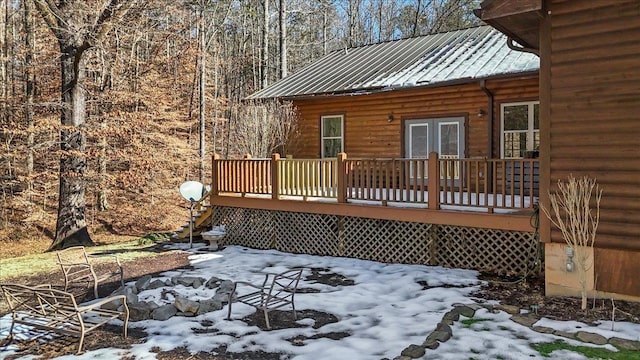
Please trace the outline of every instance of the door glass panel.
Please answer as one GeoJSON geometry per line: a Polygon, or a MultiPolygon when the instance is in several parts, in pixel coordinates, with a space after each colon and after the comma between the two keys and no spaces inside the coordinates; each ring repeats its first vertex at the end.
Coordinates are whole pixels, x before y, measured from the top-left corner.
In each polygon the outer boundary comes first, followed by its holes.
{"type": "MultiPolygon", "coordinates": [[[[439,133],[438,137],[440,150],[440,158],[445,159],[459,159],[459,132],[458,123],[439,123],[439,133]]],[[[458,161],[448,161],[444,163],[441,162],[441,167],[440,171],[442,179],[459,179],[459,167],[460,165],[458,161]]]]}
{"type": "Polygon", "coordinates": [[[428,132],[428,124],[421,124],[419,125],[410,125],[410,158],[427,158],[429,153],[428,132]]]}
{"type": "Polygon", "coordinates": [[[441,157],[448,158],[459,158],[459,132],[458,123],[441,123],[440,126],[439,143],[440,141],[440,153],[441,157]]]}

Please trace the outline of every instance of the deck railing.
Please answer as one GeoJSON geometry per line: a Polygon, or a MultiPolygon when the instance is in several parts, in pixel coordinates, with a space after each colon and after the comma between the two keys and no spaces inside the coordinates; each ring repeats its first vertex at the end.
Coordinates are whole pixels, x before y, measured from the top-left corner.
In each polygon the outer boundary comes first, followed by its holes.
{"type": "Polygon", "coordinates": [[[375,202],[383,205],[418,206],[431,209],[450,208],[454,209],[477,208],[492,212],[496,209],[514,210],[534,208],[538,194],[539,167],[537,159],[461,159],[439,158],[437,153],[431,153],[428,159],[347,159],[346,154],[342,153],[335,159],[281,159],[277,153],[270,159],[222,160],[214,156],[212,193],[219,196],[226,193],[268,195],[275,199],[287,199],[291,197],[301,197],[304,201],[311,197],[333,199],[339,203],[375,202]]]}

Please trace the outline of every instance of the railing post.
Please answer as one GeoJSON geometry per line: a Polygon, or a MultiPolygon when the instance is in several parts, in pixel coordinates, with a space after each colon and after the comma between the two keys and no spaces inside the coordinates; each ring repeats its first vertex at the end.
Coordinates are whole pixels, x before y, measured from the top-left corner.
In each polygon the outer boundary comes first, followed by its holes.
{"type": "Polygon", "coordinates": [[[347,158],[347,154],[342,152],[337,154],[337,202],[340,203],[346,203],[346,167],[344,162],[347,158]]]}
{"type": "Polygon", "coordinates": [[[276,200],[279,199],[279,173],[278,162],[280,159],[280,155],[277,153],[273,153],[271,161],[271,187],[272,199],[276,200]]]}
{"type": "Polygon", "coordinates": [[[212,201],[213,197],[218,195],[219,188],[218,179],[218,170],[217,166],[218,164],[217,160],[221,159],[220,158],[220,155],[216,153],[217,154],[213,154],[212,159],[212,175],[211,192],[210,190],[211,198],[212,201]]]}
{"type": "Polygon", "coordinates": [[[428,159],[428,208],[434,210],[440,210],[440,170],[439,157],[437,152],[430,152],[428,159]]]}

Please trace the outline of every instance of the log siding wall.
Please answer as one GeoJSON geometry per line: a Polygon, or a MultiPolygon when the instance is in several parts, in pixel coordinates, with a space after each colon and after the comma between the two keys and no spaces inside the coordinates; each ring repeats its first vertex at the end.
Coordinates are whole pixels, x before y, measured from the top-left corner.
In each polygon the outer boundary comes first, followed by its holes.
{"type": "MultiPolygon", "coordinates": [[[[604,191],[601,204],[601,215],[595,247],[640,251],[640,50],[640,3],[636,0],[577,1],[551,0],[548,4],[548,33],[550,46],[542,56],[548,56],[550,60],[541,71],[550,71],[550,82],[547,88],[550,104],[547,137],[549,153],[541,165],[550,167],[549,187],[553,190],[556,183],[571,174],[576,177],[587,175],[596,178],[604,191]]],[[[564,241],[555,231],[551,237],[552,241],[564,241]]]]}
{"type": "Polygon", "coordinates": [[[539,87],[537,74],[506,79],[486,80],[486,87],[494,96],[493,132],[494,142],[492,154],[488,151],[488,97],[481,89],[480,82],[440,87],[393,91],[363,95],[324,97],[312,99],[298,99],[293,102],[300,112],[299,134],[290,145],[291,153],[295,158],[320,158],[320,117],[324,115],[339,114],[344,115],[344,150],[353,158],[398,158],[404,156],[403,136],[404,132],[404,121],[409,119],[460,116],[465,117],[465,132],[466,136],[465,157],[500,157],[500,103],[533,100],[537,100],[539,87]],[[478,117],[479,110],[484,110],[484,116],[478,117]],[[388,122],[389,115],[393,115],[393,121],[388,122]]]}
{"type": "MultiPolygon", "coordinates": [[[[569,175],[595,177],[604,190],[601,206],[601,216],[594,251],[593,277],[595,290],[602,294],[640,297],[640,278],[631,275],[640,271],[640,86],[640,2],[633,0],[571,1],[545,0],[546,17],[541,21],[540,36],[541,65],[540,69],[541,129],[540,164],[541,168],[540,199],[543,204],[548,204],[548,190],[555,191],[557,180],[564,180],[569,175]]],[[[540,224],[540,238],[542,242],[564,243],[559,231],[552,231],[549,221],[542,217],[540,224]]],[[[549,268],[545,270],[547,290],[557,295],[563,293],[562,287],[563,279],[570,277],[565,273],[554,279],[549,268]]],[[[552,244],[547,244],[547,254],[559,255],[548,249],[558,249],[552,244]]]]}

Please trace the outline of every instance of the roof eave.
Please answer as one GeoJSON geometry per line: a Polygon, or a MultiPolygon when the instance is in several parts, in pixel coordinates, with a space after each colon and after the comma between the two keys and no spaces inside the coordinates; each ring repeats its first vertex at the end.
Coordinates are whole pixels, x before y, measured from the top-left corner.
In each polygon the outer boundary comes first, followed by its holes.
{"type": "Polygon", "coordinates": [[[525,48],[534,49],[539,49],[539,43],[540,21],[544,16],[542,0],[486,0],[480,4],[481,8],[474,10],[474,14],[480,19],[506,35],[512,38],[525,48]]]}

